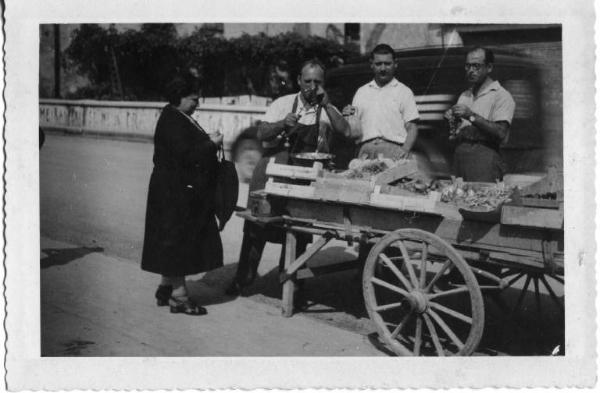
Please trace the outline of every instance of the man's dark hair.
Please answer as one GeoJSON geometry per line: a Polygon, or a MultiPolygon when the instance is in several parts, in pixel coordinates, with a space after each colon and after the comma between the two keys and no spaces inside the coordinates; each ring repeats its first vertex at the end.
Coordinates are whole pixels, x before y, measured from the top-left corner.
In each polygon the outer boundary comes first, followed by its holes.
{"type": "Polygon", "coordinates": [[[301,75],[303,69],[308,66],[311,67],[320,67],[325,74],[326,69],[325,65],[318,59],[317,58],[313,58],[305,61],[300,66],[298,75],[301,75]]]}
{"type": "Polygon", "coordinates": [[[285,72],[291,72],[290,67],[287,61],[283,60],[278,60],[280,61],[275,62],[275,67],[280,70],[278,71],[285,72]]]}
{"type": "Polygon", "coordinates": [[[379,55],[386,54],[391,54],[395,59],[395,53],[392,47],[387,44],[379,44],[371,51],[370,56],[371,61],[373,59],[375,54],[381,54],[379,55]]]}
{"type": "Polygon", "coordinates": [[[489,49],[477,46],[472,48],[466,53],[465,57],[469,54],[480,50],[484,52],[485,59],[484,60],[486,64],[493,64],[495,59],[494,58],[494,53],[489,49]]]}
{"type": "Polygon", "coordinates": [[[198,94],[200,90],[201,85],[199,79],[191,75],[181,75],[175,77],[167,83],[165,91],[165,95],[169,103],[176,106],[180,104],[182,98],[194,94],[198,94]]]}

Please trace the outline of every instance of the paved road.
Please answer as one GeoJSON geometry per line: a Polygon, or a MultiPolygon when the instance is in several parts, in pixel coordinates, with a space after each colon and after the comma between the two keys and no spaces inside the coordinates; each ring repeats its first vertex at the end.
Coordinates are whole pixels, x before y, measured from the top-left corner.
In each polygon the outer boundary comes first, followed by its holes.
{"type": "MultiPolygon", "coordinates": [[[[152,144],[49,134],[40,155],[40,177],[41,233],[51,238],[68,241],[76,244],[102,247],[106,253],[124,258],[131,261],[139,261],[143,242],[144,220],[148,183],[152,167],[152,144]]],[[[239,236],[242,220],[234,216],[223,234],[225,263],[236,263],[239,251],[239,236]]],[[[247,186],[241,185],[240,202],[245,205],[247,186]]]]}
{"type": "MultiPolygon", "coordinates": [[[[61,241],[71,247],[87,250],[84,255],[92,251],[129,265],[137,272],[142,245],[147,186],[151,170],[152,144],[49,134],[40,153],[41,233],[45,241],[61,241]]],[[[543,291],[544,313],[527,312],[524,319],[507,325],[500,310],[490,301],[486,306],[486,325],[481,353],[522,355],[529,354],[547,354],[562,341],[564,326],[560,313],[555,312],[548,296],[543,291]]],[[[372,338],[374,330],[363,307],[361,285],[353,270],[307,280],[306,290],[311,306],[303,315],[343,330],[372,338]]],[[[238,256],[242,221],[234,216],[222,235],[225,253],[225,267],[207,275],[212,297],[219,297],[219,304],[233,301],[224,297],[222,292],[233,275],[238,256]]],[[[276,267],[280,247],[276,245],[268,245],[259,270],[260,278],[249,290],[249,300],[268,306],[276,313],[280,296],[276,267]]],[[[333,242],[318,258],[353,258],[356,252],[341,242],[333,242]]],[[[240,204],[245,203],[247,187],[241,186],[240,204]]],[[[508,292],[508,300],[514,301],[519,292],[508,292]]],[[[532,311],[533,295],[526,307],[532,311]]],[[[51,248],[45,250],[42,243],[42,251],[59,252],[51,248]]],[[[43,271],[42,281],[49,272],[43,271]]],[[[76,274],[85,274],[84,268],[76,274]]]]}
{"type": "MultiPolygon", "coordinates": [[[[275,275],[280,246],[268,244],[259,271],[260,277],[247,298],[232,299],[222,293],[233,276],[237,262],[242,224],[241,218],[233,217],[222,234],[226,267],[187,279],[191,294],[209,309],[209,316],[196,320],[186,319],[176,331],[169,331],[173,320],[167,311],[154,306],[153,292],[158,279],[155,275],[143,272],[138,268],[143,240],[143,230],[148,181],[151,169],[152,144],[49,134],[40,155],[41,246],[42,288],[42,354],[50,356],[80,355],[85,356],[153,356],[190,355],[198,356],[273,355],[320,356],[329,355],[378,356],[387,354],[372,345],[368,334],[373,332],[366,318],[357,318],[342,311],[331,309],[328,316],[318,319],[298,315],[290,320],[280,317],[279,304],[280,289],[275,275]],[[131,326],[147,326],[147,318],[153,318],[153,326],[135,331],[131,326]],[[200,329],[191,335],[181,333],[182,329],[194,330],[199,325],[200,329]],[[227,333],[223,325],[235,330],[227,333]],[[338,319],[336,324],[322,322],[338,319]]],[[[247,186],[241,185],[240,204],[246,204],[247,186]]],[[[334,297],[344,286],[340,284],[337,288],[334,297]]]]}
{"type": "Polygon", "coordinates": [[[42,237],[41,274],[41,328],[42,356],[386,356],[383,352],[374,347],[366,336],[332,326],[298,313],[291,318],[283,318],[278,308],[266,302],[258,302],[248,298],[233,299],[223,295],[221,285],[224,277],[232,274],[231,270],[219,269],[210,273],[188,277],[188,286],[194,299],[201,301],[208,311],[208,316],[192,317],[170,314],[167,307],[157,307],[152,296],[156,285],[154,275],[140,270],[136,265],[99,252],[95,249],[82,247],[42,237]]]}

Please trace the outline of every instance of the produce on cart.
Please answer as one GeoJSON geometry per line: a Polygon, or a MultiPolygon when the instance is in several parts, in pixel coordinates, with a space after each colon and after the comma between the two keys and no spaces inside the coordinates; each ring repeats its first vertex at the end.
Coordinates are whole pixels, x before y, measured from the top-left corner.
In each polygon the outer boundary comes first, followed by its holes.
{"type": "Polygon", "coordinates": [[[343,176],[349,179],[364,179],[368,180],[380,174],[386,170],[395,166],[396,166],[396,161],[386,158],[378,158],[376,159],[354,159],[349,163],[348,170],[342,173],[343,176]]]}
{"type": "Polygon", "coordinates": [[[502,204],[509,201],[513,190],[501,182],[495,183],[468,183],[464,182],[459,178],[448,185],[443,187],[441,191],[441,201],[451,203],[461,207],[467,208],[471,210],[490,211],[497,209],[502,204]]]}
{"type": "MultiPolygon", "coordinates": [[[[560,309],[564,308],[564,298],[555,292],[550,282],[563,283],[564,245],[562,228],[563,212],[561,199],[549,201],[543,198],[551,194],[562,195],[561,185],[550,174],[537,185],[520,188],[503,183],[467,183],[458,178],[448,181],[430,181],[411,160],[377,160],[356,160],[345,172],[328,171],[318,162],[310,168],[269,163],[266,174],[271,176],[260,198],[284,203],[284,209],[261,216],[258,211],[241,214],[244,218],[268,225],[276,225],[285,230],[288,244],[284,270],[280,276],[283,287],[282,309],[285,316],[292,315],[295,280],[316,275],[308,261],[332,239],[374,243],[363,270],[363,294],[366,308],[381,340],[398,355],[428,356],[469,355],[475,351],[483,335],[485,316],[482,291],[498,293],[520,281],[526,280],[512,313],[517,312],[532,282],[538,304],[542,285],[560,309]],[[320,237],[301,256],[294,255],[295,233],[309,233],[320,237]],[[499,268],[500,274],[489,273],[489,266],[499,268]]],[[[331,261],[334,268],[345,268],[342,263],[331,261]]]]}

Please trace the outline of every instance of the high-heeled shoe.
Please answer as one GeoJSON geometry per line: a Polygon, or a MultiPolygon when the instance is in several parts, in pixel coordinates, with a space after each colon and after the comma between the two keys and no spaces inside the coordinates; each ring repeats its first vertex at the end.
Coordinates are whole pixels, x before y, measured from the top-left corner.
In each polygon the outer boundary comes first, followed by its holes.
{"type": "Polygon", "coordinates": [[[159,286],[156,291],[155,296],[155,297],[157,301],[157,306],[167,306],[169,303],[173,289],[172,285],[159,285],[159,286]]]}
{"type": "Polygon", "coordinates": [[[207,310],[203,307],[196,304],[190,299],[182,300],[172,297],[171,296],[169,300],[170,310],[171,313],[183,313],[187,315],[194,315],[194,316],[207,314],[207,310]]]}

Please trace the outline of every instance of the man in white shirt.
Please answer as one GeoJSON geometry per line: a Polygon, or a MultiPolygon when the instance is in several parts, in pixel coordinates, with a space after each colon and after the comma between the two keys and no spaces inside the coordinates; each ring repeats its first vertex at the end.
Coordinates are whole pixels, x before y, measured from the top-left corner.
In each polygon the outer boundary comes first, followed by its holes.
{"type": "MultiPolygon", "coordinates": [[[[388,44],[379,44],[372,51],[370,57],[370,66],[374,75],[374,79],[358,89],[354,96],[351,106],[346,106],[343,110],[343,116],[355,116],[359,118],[360,130],[353,130],[355,134],[361,133],[358,155],[359,159],[365,157],[371,159],[378,158],[379,155],[396,160],[410,158],[410,154],[418,135],[417,121],[419,116],[413,92],[394,77],[397,67],[397,61],[393,50],[388,44]]],[[[360,243],[358,260],[361,267],[364,262],[371,248],[367,243],[360,243]]]]}
{"type": "Polygon", "coordinates": [[[396,159],[407,158],[413,147],[418,134],[417,121],[419,116],[413,92],[394,77],[397,66],[394,50],[388,44],[378,44],[371,53],[370,65],[374,75],[374,79],[358,89],[354,96],[352,105],[344,108],[343,112],[344,116],[356,115],[360,121],[361,135],[358,157],[376,158],[380,154],[389,158],[396,159]]]}

